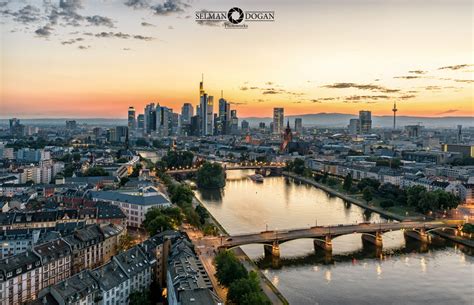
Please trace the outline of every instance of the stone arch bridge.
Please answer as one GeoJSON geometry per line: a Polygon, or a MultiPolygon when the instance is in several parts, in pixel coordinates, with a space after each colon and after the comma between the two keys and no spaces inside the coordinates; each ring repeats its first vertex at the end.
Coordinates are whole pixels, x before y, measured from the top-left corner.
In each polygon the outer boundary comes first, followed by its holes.
{"type": "Polygon", "coordinates": [[[366,223],[361,223],[352,225],[316,226],[310,228],[262,232],[229,236],[221,238],[220,250],[230,249],[236,247],[251,244],[264,244],[265,254],[270,254],[274,257],[279,257],[280,254],[279,245],[286,242],[298,239],[313,239],[315,248],[321,248],[327,251],[332,251],[332,239],[339,236],[357,233],[361,233],[363,242],[371,244],[381,249],[383,245],[383,233],[392,231],[403,230],[405,235],[416,239],[424,243],[429,243],[431,239],[428,232],[439,229],[447,229],[458,230],[458,224],[450,224],[440,221],[417,222],[413,221],[406,222],[366,223]]]}

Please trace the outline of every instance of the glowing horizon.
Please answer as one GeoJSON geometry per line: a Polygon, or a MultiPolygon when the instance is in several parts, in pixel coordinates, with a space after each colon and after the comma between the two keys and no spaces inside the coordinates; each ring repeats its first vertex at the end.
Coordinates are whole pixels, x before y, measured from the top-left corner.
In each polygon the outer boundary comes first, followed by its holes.
{"type": "Polygon", "coordinates": [[[296,3],[241,1],[235,4],[245,9],[274,10],[276,21],[271,23],[252,23],[247,30],[227,30],[222,27],[199,25],[195,22],[193,12],[197,10],[228,10],[228,6],[216,1],[187,2],[183,0],[165,0],[175,6],[159,6],[163,1],[133,1],[144,6],[130,6],[126,0],[113,0],[104,2],[68,0],[69,7],[56,7],[54,2],[48,6],[37,0],[30,0],[23,3],[8,3],[0,7],[5,21],[2,27],[1,113],[0,117],[47,118],[124,118],[130,105],[141,114],[145,105],[153,101],[180,113],[183,102],[198,104],[201,73],[205,73],[204,88],[217,101],[222,90],[240,117],[271,117],[273,107],[285,107],[285,115],[325,113],[357,114],[359,110],[371,110],[374,116],[392,115],[393,102],[397,102],[398,116],[444,117],[449,116],[474,116],[473,18],[471,2],[462,0],[416,1],[389,0],[382,3],[362,0],[300,1],[296,3]]]}

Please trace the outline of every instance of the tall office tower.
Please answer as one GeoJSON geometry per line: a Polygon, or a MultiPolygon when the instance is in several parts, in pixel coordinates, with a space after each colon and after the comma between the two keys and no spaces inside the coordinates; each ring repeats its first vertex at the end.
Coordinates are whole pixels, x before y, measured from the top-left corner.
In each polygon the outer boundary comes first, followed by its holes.
{"type": "Polygon", "coordinates": [[[144,119],[145,121],[144,116],[144,114],[139,114],[137,117],[137,128],[143,131],[145,126],[144,119]]]}
{"type": "Polygon", "coordinates": [[[128,138],[128,130],[129,130],[127,126],[117,126],[115,129],[115,139],[112,140],[115,142],[120,142],[125,143],[128,138]]]}
{"type": "Polygon", "coordinates": [[[396,106],[396,102],[394,102],[394,105],[392,110],[393,112],[393,128],[395,131],[396,127],[396,113],[398,110],[396,106]]]}
{"type": "Polygon", "coordinates": [[[370,111],[366,111],[362,110],[359,112],[360,130],[361,134],[369,134],[371,131],[372,126],[371,113],[370,111]]]}
{"type": "Polygon", "coordinates": [[[359,134],[360,130],[360,120],[358,119],[350,119],[348,127],[349,131],[350,134],[354,135],[359,134]]]}
{"type": "Polygon", "coordinates": [[[191,103],[184,103],[181,110],[181,121],[182,125],[187,125],[191,124],[191,119],[193,115],[194,117],[194,109],[191,103]]]}
{"type": "Polygon", "coordinates": [[[214,107],[213,96],[208,96],[207,103],[207,109],[206,107],[207,113],[206,111],[207,117],[207,124],[206,135],[213,135],[214,127],[214,107]]]}
{"type": "Polygon", "coordinates": [[[213,100],[213,96],[208,96],[205,92],[201,97],[200,104],[200,108],[201,114],[200,112],[201,120],[201,134],[202,136],[213,135],[214,124],[213,119],[214,119],[213,106],[214,105],[213,100]]]}
{"type": "Polygon", "coordinates": [[[462,125],[457,125],[457,142],[458,144],[462,143],[462,125]]]}
{"type": "Polygon", "coordinates": [[[136,127],[136,115],[135,108],[132,106],[131,105],[128,109],[128,126],[129,130],[134,130],[136,127]]]}
{"type": "Polygon", "coordinates": [[[191,118],[191,123],[190,127],[189,134],[193,136],[198,136],[202,133],[200,132],[201,120],[200,122],[201,118],[199,115],[196,115],[191,118]]]}
{"type": "Polygon", "coordinates": [[[276,134],[280,134],[283,132],[284,116],[284,108],[274,108],[273,115],[273,133],[276,134]]]}
{"type": "Polygon", "coordinates": [[[301,135],[303,130],[302,125],[302,118],[295,118],[295,132],[300,135],[301,135]]]}
{"type": "Polygon", "coordinates": [[[259,128],[260,132],[263,132],[261,133],[265,132],[266,126],[265,122],[260,122],[259,124],[259,128]]]}
{"type": "Polygon", "coordinates": [[[165,137],[169,136],[171,131],[171,122],[172,110],[166,107],[161,107],[157,104],[156,111],[156,131],[158,131],[159,135],[165,137]]]}
{"type": "Polygon", "coordinates": [[[238,123],[237,110],[231,110],[231,119],[230,130],[231,134],[238,134],[238,123]]]}
{"type": "Polygon", "coordinates": [[[200,116],[201,124],[201,135],[204,136],[208,135],[212,135],[214,130],[214,125],[213,118],[214,120],[213,107],[213,96],[210,96],[204,91],[203,78],[202,76],[202,80],[200,83],[200,103],[198,115],[200,116]]]}
{"type": "Polygon", "coordinates": [[[250,131],[249,122],[245,120],[244,119],[241,123],[241,128],[243,133],[246,133],[250,131]]]}
{"type": "Polygon", "coordinates": [[[229,132],[230,120],[230,105],[223,97],[221,92],[221,97],[219,100],[219,112],[218,117],[217,132],[222,135],[228,134],[229,132]]]}
{"type": "Polygon", "coordinates": [[[170,113],[170,127],[171,125],[170,135],[177,135],[181,133],[181,121],[180,114],[178,113],[174,113],[171,108],[170,113]]]}
{"type": "Polygon", "coordinates": [[[156,116],[157,118],[156,112],[156,108],[154,103],[147,104],[144,110],[144,132],[147,134],[151,134],[152,131],[156,131],[156,116]]]}

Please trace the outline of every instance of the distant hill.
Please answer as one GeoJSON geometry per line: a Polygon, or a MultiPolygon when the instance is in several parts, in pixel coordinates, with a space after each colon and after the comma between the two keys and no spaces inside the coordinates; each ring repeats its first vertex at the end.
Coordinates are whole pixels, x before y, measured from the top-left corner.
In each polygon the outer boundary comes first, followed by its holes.
{"type": "MultiPolygon", "coordinates": [[[[302,118],[303,125],[307,127],[317,126],[318,127],[345,127],[348,125],[350,118],[358,118],[357,115],[334,113],[320,113],[316,114],[308,114],[285,116],[285,126],[288,119],[290,120],[290,126],[293,127],[295,118],[302,118]]],[[[460,124],[466,127],[473,126],[474,128],[474,117],[426,117],[404,116],[397,116],[397,126],[413,125],[419,123],[426,127],[454,128],[460,124]]],[[[372,116],[372,123],[373,127],[392,127],[393,123],[393,116],[372,116]]],[[[258,118],[260,117],[249,117],[247,118],[241,118],[248,121],[251,126],[258,126],[259,121],[268,124],[273,120],[269,117],[258,118]]]]}
{"type": "MultiPolygon", "coordinates": [[[[82,124],[108,126],[117,126],[121,125],[126,126],[128,121],[126,119],[94,118],[83,118],[79,119],[67,118],[46,118],[28,119],[24,119],[20,118],[22,124],[28,125],[43,126],[52,126],[65,125],[66,120],[75,120],[78,124],[82,124]]],[[[9,119],[0,119],[0,125],[5,125],[9,124],[9,119]]]]}
{"type": "MultiPolygon", "coordinates": [[[[290,126],[294,128],[294,118],[303,118],[303,125],[307,127],[346,127],[351,118],[357,118],[357,115],[337,113],[318,113],[316,114],[308,114],[285,116],[285,123],[290,119],[290,126]]],[[[433,128],[454,128],[460,124],[466,127],[474,126],[474,117],[427,117],[405,116],[397,116],[397,126],[411,125],[420,123],[422,126],[433,128]]],[[[78,124],[82,124],[108,126],[123,126],[127,125],[127,119],[93,118],[81,118],[76,120],[78,124]]],[[[43,118],[39,119],[21,119],[22,123],[27,125],[46,126],[52,126],[65,125],[65,120],[73,120],[70,118],[43,118]]],[[[373,127],[385,127],[390,128],[393,124],[393,116],[372,116],[373,127]]],[[[251,126],[258,126],[258,123],[264,122],[268,125],[273,119],[269,117],[247,117],[238,119],[245,120],[249,122],[251,126]]],[[[8,119],[0,119],[0,125],[8,125],[8,119]]]]}

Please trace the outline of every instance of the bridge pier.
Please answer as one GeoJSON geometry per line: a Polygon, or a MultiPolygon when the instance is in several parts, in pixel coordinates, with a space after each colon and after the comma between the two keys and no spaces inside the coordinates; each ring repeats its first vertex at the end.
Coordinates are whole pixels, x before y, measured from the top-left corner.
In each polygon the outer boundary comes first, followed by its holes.
{"type": "Polygon", "coordinates": [[[418,231],[416,230],[405,230],[404,232],[404,236],[407,237],[417,240],[425,244],[427,244],[431,242],[431,236],[427,233],[426,232],[423,228],[418,231]]]}
{"type": "Polygon", "coordinates": [[[381,248],[383,247],[383,244],[382,233],[378,231],[374,234],[376,235],[368,234],[362,234],[361,238],[363,243],[368,243],[381,248]]]}
{"type": "Polygon", "coordinates": [[[330,235],[326,235],[324,239],[325,240],[314,239],[314,244],[315,250],[322,249],[328,252],[332,252],[332,240],[330,235]]]}
{"type": "Polygon", "coordinates": [[[264,245],[264,252],[265,256],[271,256],[274,258],[279,258],[280,256],[280,252],[279,245],[277,241],[274,241],[272,245],[264,245]]]}

